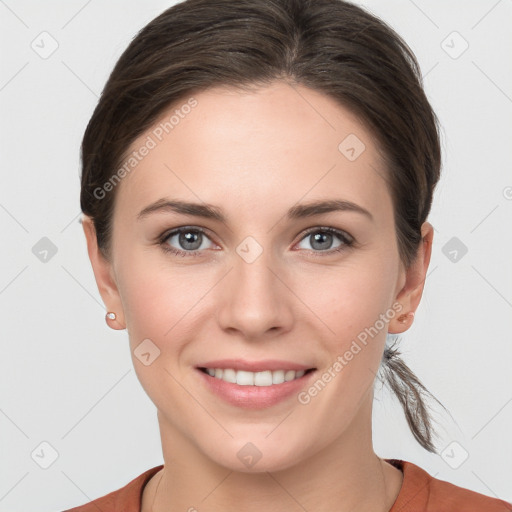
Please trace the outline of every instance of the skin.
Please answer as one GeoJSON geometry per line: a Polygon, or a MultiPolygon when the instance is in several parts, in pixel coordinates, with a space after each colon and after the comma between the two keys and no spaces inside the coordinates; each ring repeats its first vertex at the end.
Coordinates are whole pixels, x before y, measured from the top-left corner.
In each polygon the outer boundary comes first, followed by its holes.
{"type": "MultiPolygon", "coordinates": [[[[409,329],[412,319],[400,324],[398,314],[305,406],[295,396],[268,408],[250,411],[224,402],[205,387],[195,367],[200,361],[236,357],[252,360],[285,359],[317,368],[319,375],[347,350],[357,335],[398,302],[402,313],[414,312],[420,302],[431,253],[433,229],[426,221],[421,228],[423,239],[412,267],[405,269],[399,257],[390,193],[382,176],[386,173],[374,138],[356,117],[329,97],[305,87],[279,81],[248,93],[217,86],[194,96],[199,104],[117,185],[110,260],[100,254],[91,220],[85,216],[83,225],[96,282],[107,309],[116,313],[117,319],[108,323],[114,330],[127,328],[134,367],[140,382],[157,409],[165,467],[144,487],[142,512],[171,510],[232,511],[389,511],[399,492],[403,474],[373,452],[371,425],[373,383],[382,357],[387,331],[397,333],[409,329]],[[163,197],[216,205],[224,210],[227,223],[170,212],[158,212],[137,221],[139,211],[163,197]],[[183,226],[205,228],[199,256],[179,256],[164,252],[157,238],[166,231],[183,226]],[[339,211],[289,221],[284,214],[293,205],[318,199],[345,199],[366,208],[374,219],[353,211],[339,211]],[[357,242],[336,253],[331,251],[344,243],[335,234],[324,250],[305,229],[332,227],[350,235],[357,242]],[[352,162],[337,149],[348,134],[356,134],[367,148],[352,162]],[[146,367],[132,352],[147,337],[160,349],[160,356],[146,367]],[[250,264],[235,251],[248,235],[254,238],[264,251],[250,264]],[[247,442],[254,443],[263,457],[249,469],[236,455],[247,442]]],[[[163,243],[184,251],[191,251],[174,236],[163,243]]],[[[130,148],[136,150],[151,133],[149,129],[130,148]]]]}

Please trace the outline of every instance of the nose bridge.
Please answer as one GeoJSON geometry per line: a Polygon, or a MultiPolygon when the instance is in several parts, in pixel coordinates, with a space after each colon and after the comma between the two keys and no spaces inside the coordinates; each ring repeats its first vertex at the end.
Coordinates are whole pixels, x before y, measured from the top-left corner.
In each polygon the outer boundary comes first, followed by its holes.
{"type": "Polygon", "coordinates": [[[256,337],[273,328],[288,328],[291,321],[291,311],[285,295],[290,293],[277,276],[280,263],[273,256],[273,250],[269,247],[265,247],[253,237],[247,237],[236,247],[236,251],[233,255],[232,269],[229,275],[229,281],[223,289],[219,317],[223,328],[234,328],[240,331],[247,337],[256,337]]]}
{"type": "Polygon", "coordinates": [[[257,249],[249,243],[245,242],[237,247],[237,256],[234,263],[234,273],[235,283],[241,291],[246,291],[248,296],[257,296],[261,294],[266,295],[270,298],[275,293],[275,275],[270,269],[277,264],[273,259],[270,249],[266,249],[257,254],[257,249]]]}

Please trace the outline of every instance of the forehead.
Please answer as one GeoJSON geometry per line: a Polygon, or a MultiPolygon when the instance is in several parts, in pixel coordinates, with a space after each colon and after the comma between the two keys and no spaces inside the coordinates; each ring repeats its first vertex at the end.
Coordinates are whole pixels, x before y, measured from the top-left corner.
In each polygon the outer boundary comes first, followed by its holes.
{"type": "Polygon", "coordinates": [[[356,202],[380,215],[392,206],[385,180],[385,172],[375,139],[350,111],[328,96],[303,86],[278,82],[248,92],[226,87],[215,87],[184,99],[165,111],[157,122],[131,145],[130,152],[138,153],[135,164],[121,181],[116,202],[126,215],[136,214],[146,205],[167,195],[183,199],[217,204],[239,216],[250,215],[256,207],[261,210],[262,200],[268,214],[279,214],[283,204],[289,206],[302,199],[343,198],[356,202]],[[140,151],[145,145],[149,150],[140,151]]]}

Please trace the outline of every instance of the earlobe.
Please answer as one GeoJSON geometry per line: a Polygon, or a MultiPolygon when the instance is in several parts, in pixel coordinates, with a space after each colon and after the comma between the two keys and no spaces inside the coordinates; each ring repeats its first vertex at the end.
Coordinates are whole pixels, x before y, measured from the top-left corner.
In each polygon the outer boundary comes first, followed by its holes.
{"type": "Polygon", "coordinates": [[[414,318],[414,314],[420,302],[424,287],[427,272],[431,257],[433,237],[433,227],[429,222],[424,222],[421,229],[422,240],[418,248],[415,260],[406,271],[406,277],[404,286],[400,291],[395,300],[402,305],[402,312],[389,322],[388,333],[400,333],[406,331],[412,325],[414,318]]]}
{"type": "Polygon", "coordinates": [[[107,312],[105,316],[105,320],[108,326],[113,329],[116,330],[123,330],[126,328],[125,325],[120,323],[115,312],[111,311],[107,312]]]}
{"type": "Polygon", "coordinates": [[[106,307],[107,312],[105,319],[109,327],[118,330],[125,329],[124,315],[121,300],[116,281],[113,276],[112,263],[104,257],[97,244],[96,232],[93,220],[88,216],[84,215],[82,221],[82,225],[86,239],[88,253],[99,292],[106,307]],[[114,313],[114,318],[109,314],[114,313]]]}

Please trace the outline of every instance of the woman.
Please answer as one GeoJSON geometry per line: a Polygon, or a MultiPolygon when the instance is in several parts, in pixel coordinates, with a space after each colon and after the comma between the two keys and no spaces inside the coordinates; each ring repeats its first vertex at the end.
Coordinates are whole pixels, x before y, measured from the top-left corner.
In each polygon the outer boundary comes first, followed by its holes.
{"type": "Polygon", "coordinates": [[[84,230],[97,285],[107,309],[108,326],[128,331],[134,366],[142,386],[157,408],[165,464],[148,470],[125,487],[71,511],[267,510],[350,511],[512,511],[512,505],[438,480],[410,462],[380,458],[373,452],[371,422],[374,380],[380,369],[401,401],[412,432],[423,448],[435,452],[434,434],[424,398],[426,391],[386,341],[410,328],[423,291],[432,248],[433,228],[427,219],[440,170],[440,150],[437,119],[422,89],[417,61],[405,43],[388,26],[359,7],[339,0],[188,0],[165,11],[140,32],[117,62],[83,138],[81,203],[84,230]]]}

